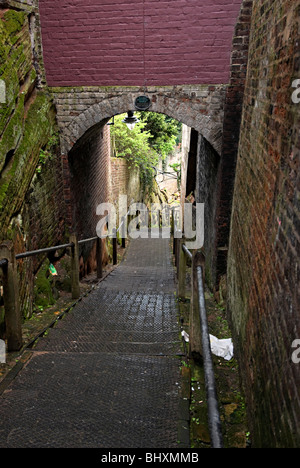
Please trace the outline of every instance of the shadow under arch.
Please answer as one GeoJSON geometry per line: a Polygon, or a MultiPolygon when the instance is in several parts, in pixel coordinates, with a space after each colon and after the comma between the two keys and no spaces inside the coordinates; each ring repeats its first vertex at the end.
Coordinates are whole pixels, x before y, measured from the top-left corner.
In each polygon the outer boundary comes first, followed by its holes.
{"type": "MultiPolygon", "coordinates": [[[[71,205],[70,200],[70,174],[68,174],[68,156],[72,150],[77,147],[79,141],[83,141],[92,129],[100,128],[115,115],[122,114],[135,109],[135,99],[142,95],[148,96],[151,102],[151,106],[148,111],[164,114],[186,125],[197,133],[206,141],[221,159],[218,169],[218,175],[215,179],[217,183],[215,226],[216,237],[214,246],[212,246],[211,264],[216,264],[215,257],[222,255],[220,263],[221,267],[215,269],[224,271],[226,267],[223,257],[223,246],[227,244],[227,233],[221,235],[224,223],[219,226],[218,221],[224,197],[221,192],[227,172],[227,156],[222,164],[224,118],[228,96],[228,85],[194,85],[190,86],[178,86],[157,88],[123,87],[102,87],[51,89],[57,109],[57,119],[60,130],[61,146],[61,154],[65,173],[64,180],[67,204],[71,205]]],[[[222,214],[222,219],[229,219],[231,206],[228,201],[228,212],[222,214]]],[[[212,276],[220,276],[218,272],[212,276]]],[[[230,225],[226,220],[226,226],[230,225]]],[[[216,282],[214,277],[212,283],[216,282]]]]}
{"type": "Polygon", "coordinates": [[[52,91],[58,112],[57,116],[61,139],[61,149],[63,154],[67,154],[79,139],[91,128],[103,121],[108,120],[115,115],[122,114],[130,110],[135,110],[135,101],[137,97],[144,94],[148,96],[151,102],[149,111],[164,114],[196,130],[206,138],[216,151],[220,154],[222,146],[223,123],[226,92],[227,86],[223,85],[210,86],[206,85],[199,86],[169,87],[148,90],[118,87],[112,88],[108,90],[100,88],[88,88],[84,90],[77,88],[67,90],[53,89],[52,91]]]}
{"type": "MultiPolygon", "coordinates": [[[[124,114],[128,111],[126,103],[122,111],[100,120],[100,115],[93,118],[94,125],[84,132],[85,127],[81,127],[80,133],[82,135],[71,148],[67,155],[68,177],[68,205],[71,209],[70,224],[73,230],[79,234],[80,238],[88,238],[94,235],[98,219],[96,215],[96,207],[101,203],[112,201],[113,192],[111,183],[115,183],[111,178],[109,156],[102,147],[102,139],[104,142],[109,128],[107,124],[114,115],[124,114]]],[[[193,156],[197,159],[194,176],[199,192],[199,182],[204,179],[199,173],[200,167],[204,174],[214,174],[213,182],[207,180],[201,190],[202,201],[197,197],[197,202],[206,202],[211,211],[211,198],[217,204],[217,186],[216,182],[220,159],[216,150],[209,143],[210,151],[200,143],[207,140],[193,128],[189,136],[189,145],[196,136],[197,142],[187,155],[187,160],[192,157],[191,151],[195,151],[193,156]],[[202,158],[202,164],[198,161],[202,158]]],[[[211,257],[215,258],[215,235],[213,235],[205,246],[211,257]]],[[[215,234],[215,221],[206,216],[207,232],[215,234]]],[[[161,112],[155,112],[152,107],[147,112],[162,114],[174,118],[166,108],[161,112]]],[[[83,252],[85,263],[93,263],[93,260],[88,260],[89,252],[83,252]]],[[[185,185],[189,182],[185,177],[185,185]]]]}

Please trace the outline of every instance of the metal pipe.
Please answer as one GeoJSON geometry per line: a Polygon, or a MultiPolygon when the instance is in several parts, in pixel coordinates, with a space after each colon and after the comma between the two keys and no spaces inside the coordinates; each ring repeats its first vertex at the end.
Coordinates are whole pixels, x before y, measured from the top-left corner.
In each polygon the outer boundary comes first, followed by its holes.
{"type": "Polygon", "coordinates": [[[213,364],[207,318],[205,302],[202,267],[198,265],[197,270],[198,296],[200,320],[201,326],[202,343],[204,367],[206,391],[208,407],[208,414],[212,448],[223,448],[222,432],[216,388],[213,364]]]}
{"type": "Polygon", "coordinates": [[[192,260],[193,256],[192,254],[187,248],[185,244],[183,244],[182,247],[183,250],[186,255],[192,260]]]}
{"type": "Polygon", "coordinates": [[[38,249],[40,250],[26,252],[19,254],[16,255],[16,259],[18,260],[34,256],[41,254],[52,252],[57,250],[72,247],[74,247],[74,243],[70,243],[68,244],[67,244],[56,246],[51,247],[43,249],[38,249]]]}
{"type": "MultiPolygon", "coordinates": [[[[67,243],[69,244],[65,244],[51,247],[22,253],[16,255],[16,259],[18,260],[30,257],[37,255],[42,254],[53,252],[57,250],[73,247],[74,247],[74,243],[67,243]]],[[[96,241],[99,237],[92,237],[94,238],[83,239],[85,240],[78,241],[78,244],[81,245],[92,241],[96,241]]]]}
{"type": "Polygon", "coordinates": [[[95,237],[83,240],[78,241],[78,244],[81,245],[89,242],[96,241],[98,238],[98,236],[95,237]]]}

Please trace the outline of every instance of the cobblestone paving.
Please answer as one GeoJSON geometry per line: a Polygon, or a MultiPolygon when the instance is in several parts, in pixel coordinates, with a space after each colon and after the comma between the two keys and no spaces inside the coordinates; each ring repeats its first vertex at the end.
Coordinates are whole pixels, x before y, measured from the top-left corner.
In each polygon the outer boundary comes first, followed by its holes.
{"type": "Polygon", "coordinates": [[[82,447],[117,448],[178,448],[178,436],[180,401],[180,362],[181,348],[173,268],[169,240],[155,239],[139,239],[131,243],[125,259],[120,266],[86,297],[37,344],[28,363],[0,397],[0,447],[82,447]]]}

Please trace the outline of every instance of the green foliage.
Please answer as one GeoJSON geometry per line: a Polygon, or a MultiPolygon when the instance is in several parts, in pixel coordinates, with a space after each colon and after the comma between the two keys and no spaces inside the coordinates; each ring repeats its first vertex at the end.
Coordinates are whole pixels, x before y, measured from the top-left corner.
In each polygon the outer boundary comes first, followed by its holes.
{"type": "Polygon", "coordinates": [[[181,182],[181,176],[182,172],[181,163],[176,163],[172,164],[169,164],[169,167],[172,168],[177,175],[177,182],[178,190],[180,190],[181,182]]]}
{"type": "Polygon", "coordinates": [[[53,155],[53,149],[58,145],[59,141],[59,137],[57,133],[53,133],[49,140],[47,144],[44,148],[40,150],[38,166],[36,170],[37,174],[42,172],[42,167],[46,162],[46,161],[51,159],[53,155]]]}
{"type": "Polygon", "coordinates": [[[49,276],[49,264],[50,266],[49,260],[46,260],[36,277],[34,292],[34,304],[35,308],[41,311],[46,308],[55,303],[55,301],[53,297],[52,288],[49,276]]]}
{"type": "Polygon", "coordinates": [[[126,114],[120,115],[115,117],[115,123],[111,128],[111,133],[115,141],[116,156],[127,159],[131,163],[131,167],[139,168],[141,176],[141,181],[144,189],[146,188],[151,189],[153,184],[154,176],[153,168],[157,166],[160,160],[164,160],[168,155],[172,153],[177,142],[177,139],[180,134],[181,126],[178,122],[164,115],[150,112],[134,113],[140,121],[131,132],[123,122],[126,114]]]}
{"type": "Polygon", "coordinates": [[[126,114],[115,116],[115,123],[111,128],[111,133],[115,140],[116,157],[127,159],[130,163],[130,168],[139,168],[141,177],[141,181],[144,187],[152,186],[154,174],[153,169],[158,163],[159,158],[157,153],[151,147],[149,143],[151,136],[150,132],[146,131],[146,124],[142,122],[138,123],[133,130],[130,131],[126,125],[122,122],[126,116],[126,114]]]}
{"type": "Polygon", "coordinates": [[[145,112],[140,114],[140,120],[146,124],[145,129],[146,131],[150,132],[151,138],[149,141],[150,146],[159,154],[161,159],[163,160],[174,151],[174,148],[178,142],[178,139],[181,132],[182,124],[179,122],[165,115],[151,112],[145,112]]]}

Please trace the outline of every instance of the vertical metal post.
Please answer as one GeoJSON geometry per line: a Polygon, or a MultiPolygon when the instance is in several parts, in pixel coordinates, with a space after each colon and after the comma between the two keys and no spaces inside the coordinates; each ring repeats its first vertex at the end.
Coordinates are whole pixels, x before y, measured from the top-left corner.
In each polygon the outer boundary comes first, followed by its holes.
{"type": "Polygon", "coordinates": [[[12,243],[8,242],[0,246],[0,258],[3,258],[7,260],[7,264],[2,267],[3,275],[4,296],[5,316],[6,328],[7,348],[9,352],[14,351],[19,351],[22,346],[22,323],[19,299],[19,292],[17,270],[16,260],[12,243]]]}
{"type": "Polygon", "coordinates": [[[97,241],[96,253],[97,267],[97,278],[100,279],[103,277],[103,267],[102,263],[103,257],[103,242],[101,238],[98,238],[97,241]]]}
{"type": "Polygon", "coordinates": [[[192,287],[190,317],[190,351],[191,355],[197,356],[202,356],[202,347],[201,332],[199,310],[198,290],[197,275],[197,266],[204,266],[205,260],[203,254],[200,252],[194,251],[192,259],[192,287]]]}
{"type": "Polygon", "coordinates": [[[205,381],[208,409],[208,416],[210,431],[212,448],[223,448],[222,432],[216,388],[216,387],[210,341],[206,310],[205,302],[203,277],[204,273],[204,265],[198,264],[197,269],[198,297],[202,344],[205,381]]]}
{"type": "Polygon", "coordinates": [[[70,243],[73,243],[73,247],[71,247],[71,281],[72,295],[72,299],[78,299],[80,296],[80,292],[79,271],[79,252],[77,235],[73,233],[70,237],[70,243]]]}

